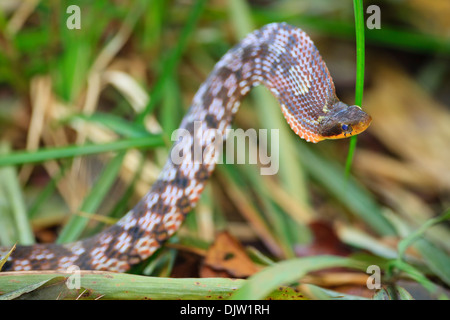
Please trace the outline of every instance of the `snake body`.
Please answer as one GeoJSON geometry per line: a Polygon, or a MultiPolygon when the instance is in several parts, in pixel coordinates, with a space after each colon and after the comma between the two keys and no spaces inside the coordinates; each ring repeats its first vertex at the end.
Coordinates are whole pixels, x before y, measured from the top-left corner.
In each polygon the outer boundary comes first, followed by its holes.
{"type": "MultiPolygon", "coordinates": [[[[224,136],[244,96],[255,86],[261,84],[265,85],[278,100],[285,118],[295,133],[307,141],[316,142],[326,139],[341,138],[363,132],[372,119],[357,106],[349,106],[339,101],[335,93],[334,83],[324,62],[309,36],[300,29],[284,23],[271,23],[250,34],[225,54],[199,89],[188,112],[179,127],[190,133],[190,139],[180,139],[172,146],[182,152],[181,163],[174,163],[169,157],[157,181],[137,205],[115,224],[93,237],[67,244],[38,244],[30,246],[18,246],[8,259],[3,270],[65,270],[73,265],[85,270],[106,270],[122,272],[152,255],[161,245],[179,229],[186,215],[195,205],[216,164],[214,147],[210,149],[211,138],[194,132],[195,123],[199,121],[204,132],[208,129],[213,129],[224,136]],[[201,146],[202,161],[194,161],[194,145],[201,146]]],[[[7,253],[7,248],[0,248],[0,257],[7,253]]]]}

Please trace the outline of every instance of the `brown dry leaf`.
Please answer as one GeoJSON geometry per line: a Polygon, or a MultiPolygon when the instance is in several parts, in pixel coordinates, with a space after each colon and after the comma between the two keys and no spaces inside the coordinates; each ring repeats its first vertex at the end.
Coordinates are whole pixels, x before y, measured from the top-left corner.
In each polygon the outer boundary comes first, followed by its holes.
{"type": "Polygon", "coordinates": [[[244,248],[239,241],[227,232],[223,231],[217,235],[214,242],[210,247],[207,252],[204,263],[200,271],[201,277],[209,277],[213,276],[218,277],[233,277],[240,278],[247,277],[255,273],[260,269],[247,255],[244,248]]]}
{"type": "Polygon", "coordinates": [[[344,245],[340,240],[332,226],[328,223],[324,221],[317,220],[312,222],[308,225],[313,234],[313,240],[310,244],[302,246],[296,246],[295,251],[298,256],[307,256],[327,254],[345,256],[349,254],[350,252],[349,248],[344,245]]]}
{"type": "Polygon", "coordinates": [[[332,290],[339,293],[367,298],[372,298],[374,291],[368,288],[367,285],[368,274],[362,272],[336,271],[326,271],[310,274],[302,278],[301,284],[296,288],[301,292],[305,294],[312,299],[316,299],[316,296],[310,285],[314,285],[323,288],[332,290]]]}
{"type": "Polygon", "coordinates": [[[366,286],[368,275],[362,272],[350,272],[346,271],[336,272],[330,271],[332,272],[323,272],[318,275],[313,273],[306,276],[302,279],[302,283],[308,283],[317,285],[323,287],[331,287],[351,285],[366,286]]]}
{"type": "Polygon", "coordinates": [[[177,256],[176,261],[173,266],[172,271],[170,276],[174,278],[195,278],[199,277],[199,269],[198,267],[203,259],[203,256],[191,251],[185,251],[179,250],[177,256]]]}
{"type": "MultiPolygon", "coordinates": [[[[422,88],[402,71],[395,67],[385,63],[377,66],[374,76],[373,86],[365,95],[364,107],[372,117],[373,121],[369,130],[374,135],[394,154],[400,159],[401,163],[411,174],[410,180],[415,180],[415,184],[420,186],[422,180],[424,188],[429,188],[431,184],[438,190],[450,190],[450,150],[449,146],[450,136],[450,114],[446,108],[437,102],[422,88]]],[[[359,155],[355,156],[355,165],[365,170],[375,178],[382,174],[379,167],[373,165],[372,158],[361,159],[359,155]]],[[[406,181],[405,173],[400,170],[395,174],[390,170],[383,175],[394,176],[401,180],[406,181]]],[[[373,161],[382,162],[374,157],[373,161]]]]}

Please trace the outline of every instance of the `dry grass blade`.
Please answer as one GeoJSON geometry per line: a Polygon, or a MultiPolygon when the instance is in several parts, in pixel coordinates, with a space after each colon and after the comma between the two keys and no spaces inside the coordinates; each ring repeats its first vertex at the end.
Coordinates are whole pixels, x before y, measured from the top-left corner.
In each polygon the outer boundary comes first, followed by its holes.
{"type": "Polygon", "coordinates": [[[402,71],[397,68],[380,64],[376,69],[373,88],[367,92],[365,103],[368,111],[373,117],[373,123],[369,129],[390,151],[401,159],[408,165],[412,172],[416,171],[424,173],[434,179],[436,189],[450,190],[450,149],[448,145],[450,138],[450,113],[441,105],[435,101],[416,83],[405,75],[402,71]]]}
{"type": "Polygon", "coordinates": [[[2,259],[0,259],[0,272],[2,268],[4,264],[5,264],[9,257],[11,253],[15,250],[16,246],[15,244],[9,251],[7,254],[2,257],[2,259]]]}
{"type": "Polygon", "coordinates": [[[10,37],[15,35],[21,29],[25,22],[32,13],[36,7],[39,3],[39,0],[29,0],[27,1],[23,1],[9,21],[7,28],[7,32],[10,37]]]}

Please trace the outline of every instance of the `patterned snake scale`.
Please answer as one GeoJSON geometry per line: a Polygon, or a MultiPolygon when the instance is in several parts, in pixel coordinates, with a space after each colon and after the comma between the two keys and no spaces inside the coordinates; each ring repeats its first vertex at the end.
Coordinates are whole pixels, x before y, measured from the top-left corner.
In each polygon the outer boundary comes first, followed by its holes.
{"type": "MultiPolygon", "coordinates": [[[[183,151],[181,164],[175,164],[168,159],[157,181],[136,206],[114,225],[93,237],[65,245],[49,244],[38,244],[30,246],[18,246],[4,266],[3,271],[20,270],[65,270],[73,265],[85,270],[105,270],[122,272],[152,255],[170,237],[179,229],[187,213],[195,206],[206,183],[215,167],[214,152],[205,152],[212,141],[200,134],[194,135],[194,121],[201,121],[202,130],[216,129],[223,137],[244,97],[255,85],[264,84],[278,100],[285,118],[295,133],[305,140],[312,142],[354,135],[366,130],[372,119],[357,106],[348,106],[337,99],[333,81],[325,64],[309,36],[302,30],[284,23],[271,23],[250,34],[223,56],[196,94],[189,110],[179,127],[191,132],[191,140],[182,139],[174,143],[183,151]],[[203,158],[201,163],[193,161],[194,142],[201,146],[203,158]]],[[[4,256],[9,249],[0,247],[0,256],[4,256]]]]}

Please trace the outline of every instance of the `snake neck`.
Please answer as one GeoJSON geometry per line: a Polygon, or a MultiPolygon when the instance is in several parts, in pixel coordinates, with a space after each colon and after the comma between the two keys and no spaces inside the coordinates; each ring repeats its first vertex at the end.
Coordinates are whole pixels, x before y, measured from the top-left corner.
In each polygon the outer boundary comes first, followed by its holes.
{"type": "Polygon", "coordinates": [[[320,127],[321,120],[334,109],[338,100],[335,94],[334,84],[327,67],[309,36],[302,30],[284,23],[273,23],[251,33],[227,53],[223,57],[216,65],[213,71],[194,97],[193,106],[181,126],[188,126],[195,120],[206,121],[205,127],[215,128],[221,130],[227,127],[238,109],[242,99],[253,87],[261,84],[267,87],[278,100],[283,114],[293,131],[302,138],[310,142],[317,142],[324,139],[323,131],[320,127]]]}

